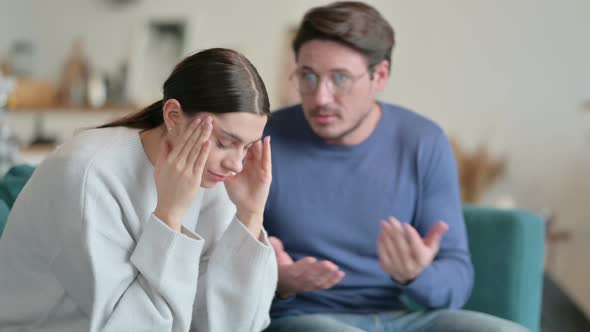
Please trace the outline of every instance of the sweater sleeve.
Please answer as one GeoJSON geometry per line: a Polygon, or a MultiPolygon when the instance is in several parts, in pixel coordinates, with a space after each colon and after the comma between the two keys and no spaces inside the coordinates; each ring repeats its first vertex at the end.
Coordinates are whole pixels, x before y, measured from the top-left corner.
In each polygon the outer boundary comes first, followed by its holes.
{"type": "Polygon", "coordinates": [[[202,269],[198,283],[197,300],[192,326],[194,330],[215,332],[232,331],[259,331],[264,329],[270,322],[269,312],[276,287],[278,273],[274,252],[264,229],[259,239],[255,238],[250,232],[236,217],[234,209],[227,209],[228,204],[234,207],[224,191],[208,204],[204,206],[199,216],[199,223],[224,223],[228,226],[221,233],[205,256],[208,263],[202,269]]]}
{"type": "Polygon", "coordinates": [[[62,249],[51,263],[52,271],[66,292],[89,318],[91,331],[189,331],[192,309],[196,291],[200,255],[204,241],[197,236],[185,230],[181,233],[171,229],[152,214],[145,221],[136,240],[124,221],[121,207],[102,182],[85,174],[79,188],[66,188],[73,198],[78,191],[79,199],[74,199],[63,216],[80,219],[79,223],[67,222],[61,230],[62,249]]]}
{"type": "Polygon", "coordinates": [[[450,145],[442,130],[438,136],[428,137],[420,148],[418,159],[418,167],[420,191],[416,215],[412,223],[421,236],[425,236],[430,228],[439,220],[445,221],[449,227],[447,232],[443,236],[439,251],[432,264],[425,269],[418,277],[409,284],[402,287],[405,294],[418,303],[429,308],[461,308],[469,298],[473,282],[473,269],[468,248],[468,244],[459,191],[456,162],[450,145]]]}

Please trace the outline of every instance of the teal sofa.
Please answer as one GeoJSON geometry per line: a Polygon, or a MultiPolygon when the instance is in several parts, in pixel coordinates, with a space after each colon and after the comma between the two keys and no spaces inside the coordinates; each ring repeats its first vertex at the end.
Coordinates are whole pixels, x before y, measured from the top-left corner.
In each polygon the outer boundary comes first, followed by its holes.
{"type": "MultiPolygon", "coordinates": [[[[464,206],[464,214],[469,240],[469,244],[475,271],[475,281],[471,297],[465,308],[490,314],[514,321],[526,327],[532,332],[539,332],[543,273],[544,225],[541,216],[522,210],[505,210],[476,206],[464,206]]],[[[34,168],[24,165],[13,167],[0,181],[0,237],[8,214],[18,194],[33,172],[34,168]]]]}
{"type": "Polygon", "coordinates": [[[526,327],[532,332],[540,331],[541,310],[544,264],[544,247],[545,231],[544,222],[541,216],[524,210],[503,210],[486,207],[474,206],[464,206],[464,214],[469,241],[469,245],[475,272],[474,288],[465,309],[473,310],[487,313],[514,321],[526,327]]]}
{"type": "Polygon", "coordinates": [[[31,176],[34,171],[34,167],[27,165],[19,165],[11,168],[0,180],[0,238],[1,238],[8,215],[19,193],[31,176]]]}

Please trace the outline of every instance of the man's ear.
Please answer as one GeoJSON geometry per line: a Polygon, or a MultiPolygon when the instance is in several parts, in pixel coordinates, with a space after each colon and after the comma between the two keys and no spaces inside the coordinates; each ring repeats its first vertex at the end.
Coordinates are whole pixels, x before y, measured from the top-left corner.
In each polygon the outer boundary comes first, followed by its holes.
{"type": "Polygon", "coordinates": [[[385,87],[388,81],[389,77],[390,66],[389,61],[385,60],[382,60],[381,62],[374,66],[373,76],[373,80],[375,81],[377,91],[382,91],[385,87]]]}
{"type": "Polygon", "coordinates": [[[177,127],[181,125],[182,120],[183,116],[182,109],[180,103],[175,99],[167,99],[163,106],[163,117],[165,126],[169,130],[177,127]]]}

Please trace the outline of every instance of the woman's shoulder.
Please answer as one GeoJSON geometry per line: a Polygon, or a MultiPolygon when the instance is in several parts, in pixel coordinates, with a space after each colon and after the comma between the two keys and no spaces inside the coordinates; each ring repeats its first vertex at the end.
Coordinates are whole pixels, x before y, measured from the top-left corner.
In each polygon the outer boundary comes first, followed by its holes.
{"type": "Polygon", "coordinates": [[[140,148],[143,149],[137,130],[123,127],[115,127],[111,128],[89,129],[80,132],[56,149],[39,167],[60,168],[71,176],[76,176],[85,171],[91,166],[102,165],[106,167],[110,164],[114,165],[124,163],[129,160],[133,153],[140,148]]]}
{"type": "Polygon", "coordinates": [[[67,151],[71,153],[79,152],[83,152],[91,154],[103,151],[107,151],[112,149],[123,148],[133,141],[135,138],[139,139],[138,130],[125,127],[113,127],[109,128],[96,128],[83,130],[74,135],[70,140],[66,142],[60,147],[59,151],[67,151]]]}

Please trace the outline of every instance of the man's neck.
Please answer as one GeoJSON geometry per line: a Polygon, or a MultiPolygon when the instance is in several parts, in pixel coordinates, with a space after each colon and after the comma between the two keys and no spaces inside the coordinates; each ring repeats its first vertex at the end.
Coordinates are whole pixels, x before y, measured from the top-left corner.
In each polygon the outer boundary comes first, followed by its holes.
{"type": "Polygon", "coordinates": [[[352,128],[350,132],[338,138],[330,140],[325,140],[326,144],[343,145],[356,145],[361,143],[370,137],[374,131],[381,117],[382,112],[381,107],[379,103],[375,103],[360,122],[356,128],[352,128]]]}

